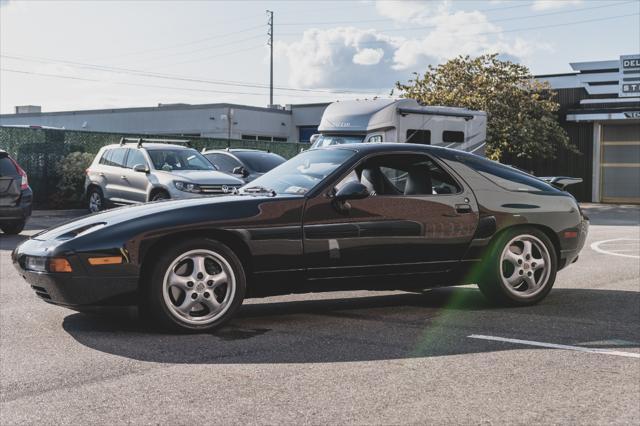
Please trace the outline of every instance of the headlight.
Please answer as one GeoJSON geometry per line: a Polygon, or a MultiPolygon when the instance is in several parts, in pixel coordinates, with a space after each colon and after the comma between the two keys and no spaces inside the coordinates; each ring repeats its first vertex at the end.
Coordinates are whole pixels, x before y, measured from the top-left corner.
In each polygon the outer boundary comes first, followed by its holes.
{"type": "Polygon", "coordinates": [[[37,272],[47,272],[68,273],[73,271],[68,259],[57,257],[52,258],[37,256],[27,256],[25,262],[25,269],[37,272]]]}
{"type": "Polygon", "coordinates": [[[177,189],[181,191],[189,192],[194,193],[200,193],[201,189],[199,185],[192,183],[179,181],[175,181],[174,184],[177,189]]]}

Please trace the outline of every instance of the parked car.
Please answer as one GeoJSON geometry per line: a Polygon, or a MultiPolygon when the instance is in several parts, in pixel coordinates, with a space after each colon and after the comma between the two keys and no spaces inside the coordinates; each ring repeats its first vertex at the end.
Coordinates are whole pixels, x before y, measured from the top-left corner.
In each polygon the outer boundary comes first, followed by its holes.
{"type": "Polygon", "coordinates": [[[539,302],[551,291],[557,271],[575,262],[585,242],[589,224],[573,196],[530,175],[465,152],[418,144],[350,144],[305,151],[242,188],[237,195],[149,204],[93,215],[50,229],[21,244],[11,255],[15,266],[44,301],[82,309],[94,305],[141,302],[142,313],[152,315],[156,323],[183,330],[208,330],[219,326],[234,315],[244,298],[281,294],[356,289],[421,289],[437,286],[476,283],[488,298],[499,304],[526,306],[539,302]]]}
{"type": "Polygon", "coordinates": [[[32,206],[33,194],[28,182],[28,178],[26,173],[6,151],[0,149],[0,229],[7,234],[18,234],[23,230],[27,220],[31,216],[32,206]]]}
{"type": "Polygon", "coordinates": [[[203,154],[218,170],[235,175],[241,178],[246,182],[249,182],[287,161],[278,154],[260,150],[248,149],[225,149],[223,150],[204,150],[203,154]]]}
{"type": "Polygon", "coordinates": [[[122,205],[169,199],[189,198],[225,194],[234,191],[245,183],[241,180],[216,170],[210,162],[196,150],[187,146],[176,144],[184,141],[149,139],[123,139],[120,144],[106,146],[101,149],[86,172],[85,189],[89,210],[95,212],[102,210],[109,205],[122,205]]]}

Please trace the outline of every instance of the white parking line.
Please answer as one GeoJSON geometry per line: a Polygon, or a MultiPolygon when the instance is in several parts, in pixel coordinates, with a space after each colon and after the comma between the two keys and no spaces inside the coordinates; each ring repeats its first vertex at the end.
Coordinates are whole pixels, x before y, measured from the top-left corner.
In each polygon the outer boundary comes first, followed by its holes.
{"type": "Polygon", "coordinates": [[[557,344],[540,342],[525,340],[505,338],[493,336],[481,335],[476,335],[474,334],[467,337],[471,338],[485,340],[504,342],[525,345],[558,349],[578,351],[579,352],[593,353],[634,358],[640,358],[640,353],[635,353],[603,349],[557,344]]]}
{"type": "Polygon", "coordinates": [[[636,259],[640,259],[640,255],[636,255],[617,253],[610,250],[615,250],[615,248],[610,249],[606,250],[600,247],[601,245],[613,242],[617,242],[625,244],[628,244],[628,242],[636,242],[640,241],[640,240],[627,238],[619,238],[617,239],[605,240],[592,243],[590,247],[593,250],[600,253],[605,254],[616,256],[625,257],[636,259]]]}

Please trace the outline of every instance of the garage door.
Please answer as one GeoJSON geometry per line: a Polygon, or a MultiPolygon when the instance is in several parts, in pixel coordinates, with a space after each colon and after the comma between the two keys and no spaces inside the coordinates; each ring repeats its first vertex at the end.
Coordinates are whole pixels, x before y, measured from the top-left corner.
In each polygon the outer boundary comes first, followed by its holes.
{"type": "Polygon", "coordinates": [[[631,124],[603,125],[602,131],[601,172],[601,200],[605,202],[626,203],[640,203],[640,122],[631,124]]]}

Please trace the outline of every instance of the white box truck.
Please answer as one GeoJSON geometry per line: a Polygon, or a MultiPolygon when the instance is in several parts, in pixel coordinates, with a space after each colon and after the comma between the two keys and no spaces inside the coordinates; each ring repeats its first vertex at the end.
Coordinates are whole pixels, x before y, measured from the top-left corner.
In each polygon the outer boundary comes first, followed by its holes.
{"type": "Polygon", "coordinates": [[[364,99],[366,100],[343,101],[334,102],[327,107],[323,115],[318,129],[319,133],[314,139],[312,148],[338,144],[368,142],[393,142],[427,144],[452,148],[468,151],[478,155],[484,156],[487,117],[485,112],[453,107],[425,106],[412,99],[364,99]]]}

